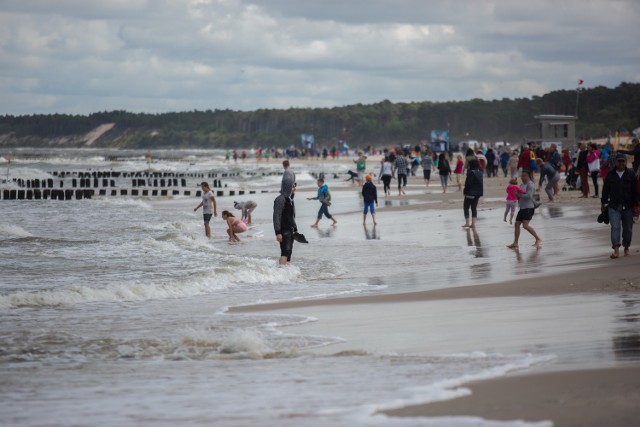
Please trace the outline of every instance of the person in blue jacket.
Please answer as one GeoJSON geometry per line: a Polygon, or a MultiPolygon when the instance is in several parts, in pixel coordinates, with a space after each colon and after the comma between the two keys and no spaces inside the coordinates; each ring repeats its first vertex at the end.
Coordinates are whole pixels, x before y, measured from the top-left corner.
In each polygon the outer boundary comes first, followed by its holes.
{"type": "Polygon", "coordinates": [[[308,198],[308,200],[319,200],[321,204],[316,221],[311,227],[316,228],[323,215],[332,220],[334,225],[338,224],[337,223],[336,219],[330,214],[328,208],[331,204],[331,195],[328,186],[324,183],[324,179],[321,178],[317,180],[318,189],[317,192],[317,196],[313,198],[308,198]]]}

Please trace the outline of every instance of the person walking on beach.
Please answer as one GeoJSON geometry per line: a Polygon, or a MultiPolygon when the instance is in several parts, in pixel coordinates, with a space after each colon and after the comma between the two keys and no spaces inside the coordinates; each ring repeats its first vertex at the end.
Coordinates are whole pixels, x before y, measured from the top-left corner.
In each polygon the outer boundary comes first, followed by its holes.
{"type": "Polygon", "coordinates": [[[535,239],[534,247],[539,248],[541,247],[542,241],[536,232],[534,228],[530,226],[530,222],[533,217],[535,209],[533,197],[535,191],[535,187],[531,179],[529,170],[523,169],[521,172],[522,185],[521,183],[520,188],[525,192],[517,194],[519,206],[519,210],[516,217],[516,221],[514,227],[514,242],[506,247],[513,249],[518,249],[521,227],[530,233],[535,239]]]}
{"type": "Polygon", "coordinates": [[[517,178],[518,176],[518,171],[519,155],[517,150],[514,150],[510,156],[508,163],[509,175],[511,179],[517,178]]]}
{"type": "Polygon", "coordinates": [[[247,225],[250,225],[252,222],[252,214],[253,210],[257,207],[257,203],[251,200],[239,202],[234,202],[234,209],[241,210],[242,214],[241,219],[246,222],[247,225]]]}
{"type": "Polygon", "coordinates": [[[587,147],[585,143],[580,143],[580,149],[577,160],[576,169],[579,173],[580,178],[581,182],[581,186],[582,196],[579,198],[588,198],[589,194],[588,173],[588,166],[587,157],[588,153],[587,151],[587,147]]]}
{"type": "Polygon", "coordinates": [[[282,183],[283,181],[287,180],[291,181],[293,186],[296,186],[296,176],[292,169],[291,169],[289,160],[284,160],[282,163],[284,170],[282,178],[282,183]]]}
{"type": "Polygon", "coordinates": [[[247,231],[247,224],[242,220],[233,216],[233,214],[226,210],[221,213],[222,219],[227,222],[228,228],[227,233],[229,237],[229,241],[234,242],[239,242],[240,240],[237,234],[247,231]]]}
{"type": "Polygon", "coordinates": [[[463,192],[464,196],[463,209],[465,220],[464,228],[476,228],[477,211],[477,207],[479,200],[483,195],[483,174],[480,170],[480,165],[478,160],[472,160],[469,163],[469,170],[468,170],[463,192]],[[471,209],[471,224],[469,221],[469,209],[471,209]]]}
{"type": "Polygon", "coordinates": [[[357,180],[361,188],[363,186],[364,182],[364,176],[366,169],[366,162],[367,156],[364,155],[362,151],[358,151],[358,159],[352,161],[357,164],[356,165],[356,169],[358,176],[357,180]]]}
{"type": "Polygon", "coordinates": [[[194,212],[198,210],[201,206],[203,209],[203,214],[205,233],[207,238],[211,239],[211,233],[210,222],[212,215],[217,217],[217,205],[215,197],[209,186],[208,182],[201,182],[201,188],[203,193],[202,196],[202,201],[195,209],[194,207],[194,212]]]}
{"type": "Polygon", "coordinates": [[[548,197],[550,202],[553,202],[555,197],[557,193],[558,183],[560,179],[560,175],[556,169],[550,161],[547,161],[543,163],[541,159],[537,157],[536,161],[538,165],[540,172],[540,176],[539,181],[538,190],[540,190],[546,177],[547,180],[547,184],[545,187],[545,191],[548,197]]]}
{"type": "Polygon", "coordinates": [[[634,211],[634,207],[640,202],[638,191],[637,177],[632,169],[627,168],[627,160],[625,155],[618,152],[615,156],[615,168],[609,171],[604,181],[601,202],[601,210],[608,213],[611,230],[611,240],[613,252],[610,256],[613,259],[620,257],[619,249],[621,245],[621,238],[625,256],[629,256],[629,247],[631,243],[634,211]]]}
{"type": "Polygon", "coordinates": [[[408,171],[407,162],[403,154],[399,152],[394,162],[394,170],[393,174],[396,175],[398,182],[398,189],[399,195],[405,194],[404,188],[406,188],[407,182],[407,177],[408,171]]]}
{"type": "Polygon", "coordinates": [[[393,174],[393,165],[391,161],[391,155],[386,155],[383,159],[381,163],[381,167],[379,175],[383,183],[384,187],[384,192],[385,196],[391,196],[390,184],[393,174]]]}
{"type": "Polygon", "coordinates": [[[475,153],[472,148],[468,148],[465,154],[465,164],[464,168],[465,172],[469,172],[469,165],[472,160],[478,160],[478,159],[475,153]]]}
{"type": "Polygon", "coordinates": [[[431,154],[428,150],[424,150],[422,154],[421,163],[422,163],[423,175],[426,187],[428,188],[430,180],[431,172],[433,164],[433,158],[431,154]]]}
{"type": "Polygon", "coordinates": [[[446,190],[448,186],[448,181],[451,174],[451,170],[450,165],[444,152],[440,154],[438,160],[438,169],[441,183],[443,191],[442,194],[446,193],[446,190]]]}
{"type": "Polygon", "coordinates": [[[366,181],[362,189],[362,194],[364,203],[363,218],[363,225],[366,225],[366,220],[367,214],[370,210],[374,226],[377,224],[375,216],[375,209],[374,202],[377,207],[378,202],[377,197],[377,189],[375,185],[372,181],[372,176],[367,174],[366,181]]]}
{"type": "Polygon", "coordinates": [[[280,195],[274,201],[273,218],[273,222],[276,239],[280,245],[280,252],[279,265],[287,265],[291,260],[294,238],[294,234],[298,231],[295,219],[295,207],[293,198],[296,188],[293,184],[293,180],[283,180],[280,195]]]}
{"type": "Polygon", "coordinates": [[[519,193],[523,194],[526,192],[518,186],[518,182],[517,178],[514,178],[509,181],[509,185],[507,185],[506,190],[507,193],[506,204],[504,215],[504,222],[508,221],[507,220],[507,215],[510,211],[510,216],[509,223],[513,225],[513,219],[518,198],[517,195],[519,193]]]}
{"type": "Polygon", "coordinates": [[[594,193],[593,198],[598,198],[599,194],[598,177],[600,173],[600,153],[598,149],[596,144],[589,144],[588,149],[587,156],[587,160],[588,170],[591,177],[594,188],[594,193]]]}
{"type": "Polygon", "coordinates": [[[456,178],[456,183],[458,187],[458,191],[462,191],[462,176],[464,167],[464,163],[463,158],[461,154],[457,154],[457,162],[454,170],[454,174],[456,178]]]}
{"type": "Polygon", "coordinates": [[[317,192],[317,196],[313,198],[308,198],[308,200],[319,200],[321,206],[318,212],[317,219],[315,223],[310,227],[317,228],[320,221],[323,215],[332,220],[334,224],[331,224],[336,226],[337,222],[333,216],[329,212],[328,208],[331,204],[331,195],[328,186],[325,184],[324,179],[321,178],[317,180],[318,189],[317,192]]]}

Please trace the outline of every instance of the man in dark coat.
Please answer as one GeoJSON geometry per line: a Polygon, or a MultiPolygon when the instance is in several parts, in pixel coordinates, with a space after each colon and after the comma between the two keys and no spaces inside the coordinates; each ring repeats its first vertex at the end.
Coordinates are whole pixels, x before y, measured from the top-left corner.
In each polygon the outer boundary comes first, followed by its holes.
{"type": "Polygon", "coordinates": [[[611,238],[613,253],[609,256],[614,259],[619,257],[619,249],[621,245],[621,236],[625,256],[629,256],[629,248],[632,238],[633,216],[633,206],[638,203],[639,199],[637,184],[637,177],[632,169],[627,168],[627,163],[626,156],[621,153],[615,154],[615,168],[609,171],[605,178],[603,188],[601,200],[601,208],[604,213],[607,209],[611,230],[611,238]]]}

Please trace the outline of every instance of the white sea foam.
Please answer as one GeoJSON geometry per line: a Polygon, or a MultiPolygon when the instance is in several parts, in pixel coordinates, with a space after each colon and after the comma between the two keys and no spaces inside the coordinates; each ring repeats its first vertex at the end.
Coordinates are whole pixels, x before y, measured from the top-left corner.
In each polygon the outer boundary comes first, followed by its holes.
{"type": "Polygon", "coordinates": [[[241,284],[286,284],[291,283],[299,277],[299,270],[294,268],[280,269],[272,262],[248,259],[246,262],[238,261],[240,265],[252,262],[253,267],[241,268],[215,267],[210,271],[190,276],[177,281],[166,281],[162,283],[155,283],[140,281],[132,281],[120,283],[112,283],[99,287],[88,285],[83,285],[32,292],[19,291],[0,296],[0,307],[9,308],[28,306],[55,306],[102,302],[140,301],[189,297],[198,295],[202,295],[226,289],[241,284]]]}
{"type": "Polygon", "coordinates": [[[20,237],[33,237],[33,234],[25,230],[19,226],[7,224],[0,223],[0,234],[7,234],[11,236],[20,237]]]}

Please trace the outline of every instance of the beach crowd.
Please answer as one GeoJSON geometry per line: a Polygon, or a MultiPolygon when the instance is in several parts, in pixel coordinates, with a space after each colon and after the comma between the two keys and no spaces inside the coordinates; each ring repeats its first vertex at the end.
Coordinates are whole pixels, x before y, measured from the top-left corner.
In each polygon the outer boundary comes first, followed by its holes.
{"type": "MultiPolygon", "coordinates": [[[[600,198],[601,215],[596,220],[609,224],[611,229],[612,259],[630,253],[633,225],[640,215],[640,142],[634,138],[629,149],[617,149],[609,142],[603,145],[585,142],[559,149],[557,144],[543,144],[527,143],[515,148],[505,144],[496,147],[489,145],[462,146],[460,152],[453,153],[432,151],[428,145],[377,150],[370,147],[357,151],[353,161],[356,171],[349,171],[348,181],[358,185],[363,202],[363,223],[366,227],[367,215],[371,215],[374,227],[377,223],[375,211],[378,201],[374,177],[381,183],[384,196],[392,196],[392,180],[396,181],[398,198],[405,195],[409,177],[417,177],[421,169],[425,187],[429,188],[432,177],[437,175],[443,195],[452,190],[463,194],[463,228],[476,230],[479,203],[484,194],[484,179],[506,178],[504,221],[514,225],[514,240],[506,247],[518,251],[522,228],[534,238],[533,247],[541,248],[542,241],[531,223],[539,206],[543,187],[548,203],[554,203],[561,189],[560,182],[564,176],[563,190],[579,190],[582,198],[600,198]],[[380,163],[371,167],[367,163],[369,155],[381,155],[380,163]]],[[[289,159],[295,159],[302,156],[326,159],[348,156],[348,152],[337,146],[329,150],[325,148],[311,151],[292,149],[253,150],[252,154],[256,160],[285,157],[280,193],[274,202],[273,213],[274,231],[281,250],[280,265],[290,262],[294,241],[307,242],[296,225],[294,200],[297,184],[289,159]]],[[[237,234],[244,232],[251,221],[251,213],[257,206],[253,201],[235,202],[234,207],[242,211],[242,218],[237,218],[229,211],[224,211],[222,217],[227,222],[230,241],[239,241],[237,234]]],[[[311,226],[317,228],[322,218],[327,217],[335,227],[338,220],[329,212],[332,201],[329,187],[322,175],[317,181],[317,195],[307,199],[318,201],[320,205],[316,220],[311,226]]],[[[206,236],[211,237],[209,225],[212,216],[218,216],[215,198],[207,183],[202,182],[202,201],[195,210],[202,206],[206,236]]],[[[248,155],[246,151],[228,150],[225,160],[245,160],[248,155]]]]}

